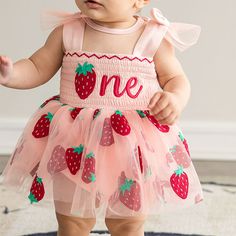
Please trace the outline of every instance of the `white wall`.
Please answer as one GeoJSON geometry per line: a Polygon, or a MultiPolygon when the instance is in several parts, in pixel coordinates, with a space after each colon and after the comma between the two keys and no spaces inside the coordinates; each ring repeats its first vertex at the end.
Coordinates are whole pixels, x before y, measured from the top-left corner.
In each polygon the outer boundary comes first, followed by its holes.
{"type": "MultiPolygon", "coordinates": [[[[218,1],[209,0],[205,1],[181,0],[176,1],[168,0],[152,0],[152,5],[160,9],[167,18],[171,21],[192,23],[201,25],[202,31],[198,44],[183,53],[176,52],[190,81],[192,89],[191,97],[188,104],[181,117],[182,128],[189,140],[192,151],[193,158],[204,159],[236,159],[236,109],[234,108],[235,100],[236,77],[234,72],[236,60],[235,61],[236,43],[236,16],[233,11],[236,7],[236,2],[232,0],[218,1]]],[[[49,32],[43,32],[40,28],[40,14],[41,10],[46,8],[67,10],[73,12],[77,10],[73,1],[64,0],[38,1],[23,0],[18,1],[9,0],[0,2],[0,54],[5,54],[11,57],[15,61],[21,58],[28,57],[44,43],[49,32]]],[[[26,121],[35,109],[48,97],[58,93],[59,89],[59,74],[58,74],[46,84],[40,87],[29,90],[17,90],[0,87],[0,153],[6,153],[11,152],[16,140],[26,121]]],[[[142,11],[142,15],[148,15],[150,7],[142,11]]]]}

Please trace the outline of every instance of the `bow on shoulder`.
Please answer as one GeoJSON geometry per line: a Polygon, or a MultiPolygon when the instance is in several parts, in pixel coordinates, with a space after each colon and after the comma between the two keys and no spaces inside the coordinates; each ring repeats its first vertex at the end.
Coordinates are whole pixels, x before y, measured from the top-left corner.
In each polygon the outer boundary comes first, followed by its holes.
{"type": "MultiPolygon", "coordinates": [[[[150,14],[152,18],[146,17],[146,18],[154,21],[169,28],[167,30],[167,31],[164,37],[179,50],[183,51],[195,44],[198,40],[201,31],[201,27],[197,25],[177,22],[169,22],[167,18],[163,16],[162,12],[156,8],[152,8],[150,14]]],[[[73,13],[66,12],[62,11],[58,11],[44,10],[41,14],[40,20],[41,26],[43,30],[51,29],[69,22],[86,16],[80,11],[73,13]]]]}
{"type": "Polygon", "coordinates": [[[169,42],[182,52],[183,51],[187,49],[193,45],[198,41],[201,31],[201,27],[198,25],[185,23],[177,22],[169,22],[167,18],[163,16],[162,12],[158,9],[156,8],[152,8],[150,13],[151,17],[151,19],[161,25],[168,27],[165,37],[169,42]]]}

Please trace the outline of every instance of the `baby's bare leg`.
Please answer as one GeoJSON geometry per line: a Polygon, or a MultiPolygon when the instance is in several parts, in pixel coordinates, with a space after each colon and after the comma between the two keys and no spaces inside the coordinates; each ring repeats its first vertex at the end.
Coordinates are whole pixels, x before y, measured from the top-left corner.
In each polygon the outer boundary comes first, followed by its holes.
{"type": "Polygon", "coordinates": [[[111,234],[111,236],[144,236],[144,225],[146,218],[146,216],[140,216],[138,217],[132,217],[129,219],[119,219],[105,218],[105,223],[108,229],[111,234]]]}
{"type": "Polygon", "coordinates": [[[89,236],[90,232],[94,226],[96,222],[96,218],[83,218],[71,216],[67,216],[56,212],[56,216],[58,223],[58,231],[57,236],[89,236]]]}

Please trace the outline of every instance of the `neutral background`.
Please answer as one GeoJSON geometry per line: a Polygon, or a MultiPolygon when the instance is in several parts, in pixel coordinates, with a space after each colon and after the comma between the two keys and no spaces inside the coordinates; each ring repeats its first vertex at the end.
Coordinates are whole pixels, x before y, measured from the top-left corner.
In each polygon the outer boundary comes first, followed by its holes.
{"type": "MultiPolygon", "coordinates": [[[[176,52],[179,59],[191,83],[192,93],[189,102],[181,116],[180,123],[186,138],[188,139],[193,158],[200,159],[236,160],[236,127],[235,90],[236,84],[235,67],[236,59],[235,55],[236,49],[236,16],[233,11],[236,7],[236,2],[232,0],[218,1],[209,0],[205,1],[181,0],[176,1],[170,0],[152,0],[151,5],[142,11],[141,15],[149,16],[149,9],[154,6],[160,9],[170,21],[191,23],[201,25],[202,31],[198,43],[183,53],[176,52]]],[[[73,12],[77,11],[74,1],[62,0],[38,1],[23,0],[19,1],[8,0],[0,2],[0,54],[7,55],[15,61],[29,56],[44,44],[49,32],[40,30],[40,12],[44,9],[55,9],[73,12]]],[[[0,154],[11,153],[19,135],[30,116],[45,99],[59,93],[59,72],[50,81],[40,87],[29,90],[19,90],[0,87],[0,154]]]]}

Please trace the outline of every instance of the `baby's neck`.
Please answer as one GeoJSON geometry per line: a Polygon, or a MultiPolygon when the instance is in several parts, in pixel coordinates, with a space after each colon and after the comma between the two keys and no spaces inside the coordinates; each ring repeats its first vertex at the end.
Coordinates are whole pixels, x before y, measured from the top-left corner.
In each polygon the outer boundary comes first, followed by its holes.
{"type": "Polygon", "coordinates": [[[125,20],[111,21],[101,21],[95,20],[90,18],[93,22],[104,27],[111,28],[128,28],[135,24],[135,23],[137,20],[138,19],[134,16],[130,17],[132,18],[123,19],[125,20]]]}

